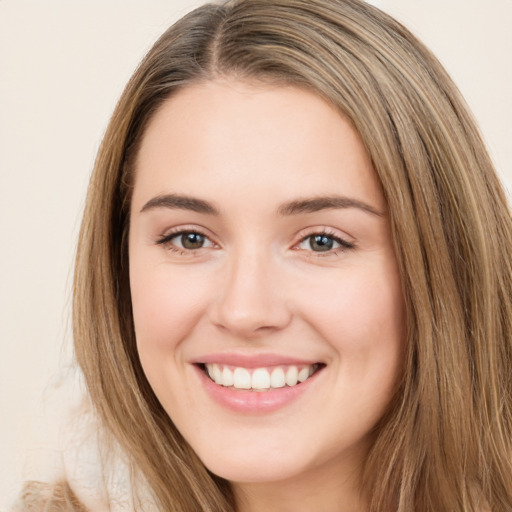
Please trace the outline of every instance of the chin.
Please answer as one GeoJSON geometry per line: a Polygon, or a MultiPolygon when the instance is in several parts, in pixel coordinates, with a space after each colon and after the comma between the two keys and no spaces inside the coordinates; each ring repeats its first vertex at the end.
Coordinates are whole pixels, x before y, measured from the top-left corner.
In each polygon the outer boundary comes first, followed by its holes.
{"type": "Polygon", "coordinates": [[[234,483],[267,483],[283,481],[291,479],[301,473],[300,466],[273,458],[270,456],[262,460],[249,460],[244,457],[239,457],[229,460],[217,460],[210,464],[205,464],[208,470],[220,477],[234,483]]]}
{"type": "Polygon", "coordinates": [[[220,477],[232,482],[250,482],[257,483],[287,480],[310,466],[312,462],[303,448],[304,444],[300,442],[293,442],[298,436],[287,440],[275,435],[267,430],[256,434],[241,428],[238,433],[220,438],[200,439],[190,440],[192,448],[209,471],[220,477]]]}

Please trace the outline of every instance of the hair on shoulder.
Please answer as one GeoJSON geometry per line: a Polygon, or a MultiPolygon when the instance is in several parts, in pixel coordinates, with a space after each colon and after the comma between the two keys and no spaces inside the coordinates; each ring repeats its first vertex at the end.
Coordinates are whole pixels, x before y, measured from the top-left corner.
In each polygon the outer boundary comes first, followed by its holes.
{"type": "Polygon", "coordinates": [[[31,481],[26,483],[18,501],[11,510],[11,512],[87,512],[87,510],[79,501],[66,481],[59,481],[52,485],[40,482],[31,481]]]}

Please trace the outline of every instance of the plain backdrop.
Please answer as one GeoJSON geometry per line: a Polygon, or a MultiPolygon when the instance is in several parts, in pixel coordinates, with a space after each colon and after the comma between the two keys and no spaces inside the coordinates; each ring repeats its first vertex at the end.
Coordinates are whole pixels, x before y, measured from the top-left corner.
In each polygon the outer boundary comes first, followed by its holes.
{"type": "MultiPolygon", "coordinates": [[[[43,418],[43,404],[70,359],[70,294],[74,250],[88,179],[99,143],[118,97],[138,62],[156,39],[173,21],[202,2],[187,0],[0,0],[0,465],[0,510],[5,510],[19,489],[24,469],[31,460],[32,448],[55,430],[60,418],[55,412],[43,418]]],[[[462,91],[475,114],[498,170],[508,190],[512,188],[512,0],[373,0],[374,4],[401,20],[429,46],[444,64],[462,91]]]]}

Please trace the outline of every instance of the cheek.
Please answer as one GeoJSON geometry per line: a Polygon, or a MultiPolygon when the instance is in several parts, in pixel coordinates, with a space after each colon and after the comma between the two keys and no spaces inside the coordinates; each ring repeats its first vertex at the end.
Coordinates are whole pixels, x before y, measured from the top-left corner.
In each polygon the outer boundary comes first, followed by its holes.
{"type": "Polygon", "coordinates": [[[203,312],[208,290],[195,279],[182,269],[170,269],[166,264],[155,267],[134,265],[131,269],[131,287],[134,323],[137,343],[142,360],[151,355],[158,357],[160,353],[172,354],[170,350],[179,348],[180,342],[194,327],[198,322],[203,312]]]}
{"type": "Polygon", "coordinates": [[[403,299],[399,280],[393,278],[393,274],[380,273],[372,275],[368,272],[361,276],[355,273],[343,280],[344,286],[333,288],[330,297],[316,303],[314,312],[316,327],[337,355],[333,359],[332,388],[340,391],[336,398],[339,408],[333,414],[332,423],[340,426],[340,435],[349,430],[344,414],[348,411],[352,411],[354,423],[352,425],[354,436],[359,432],[371,430],[385,412],[400,380],[403,364],[403,351],[405,339],[405,320],[403,299]]]}
{"type": "Polygon", "coordinates": [[[401,374],[405,336],[405,322],[404,305],[398,274],[393,267],[383,271],[380,266],[373,273],[370,266],[363,270],[352,268],[335,282],[324,283],[323,289],[325,293],[315,295],[315,299],[309,301],[308,312],[308,322],[333,349],[332,368],[333,389],[343,390],[339,399],[343,406],[340,410],[349,410],[355,402],[359,403],[357,417],[370,427],[381,417],[395,390],[401,374]]]}
{"type": "Polygon", "coordinates": [[[304,300],[308,300],[308,318],[330,343],[341,350],[359,352],[365,349],[383,349],[385,345],[399,344],[403,338],[405,322],[403,300],[399,281],[394,273],[374,272],[370,269],[362,272],[355,270],[339,279],[332,279],[321,287],[322,293],[313,293],[311,299],[305,295],[304,300]]]}

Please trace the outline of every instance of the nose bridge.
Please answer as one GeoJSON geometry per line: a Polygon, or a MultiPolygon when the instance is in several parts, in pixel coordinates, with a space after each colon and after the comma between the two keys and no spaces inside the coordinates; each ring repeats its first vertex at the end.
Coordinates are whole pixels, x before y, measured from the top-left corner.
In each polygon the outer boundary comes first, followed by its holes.
{"type": "Polygon", "coordinates": [[[279,283],[279,269],[277,263],[268,250],[248,245],[232,252],[227,259],[223,282],[213,312],[213,320],[216,325],[228,330],[233,334],[240,337],[249,338],[285,327],[291,319],[291,314],[279,283]]]}

